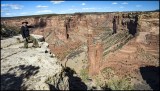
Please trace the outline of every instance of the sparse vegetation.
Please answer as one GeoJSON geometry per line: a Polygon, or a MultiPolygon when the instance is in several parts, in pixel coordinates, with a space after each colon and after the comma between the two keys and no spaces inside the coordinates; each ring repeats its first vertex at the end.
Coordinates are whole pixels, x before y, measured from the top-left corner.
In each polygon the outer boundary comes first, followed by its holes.
{"type": "MultiPolygon", "coordinates": [[[[146,52],[143,48],[139,48],[138,51],[138,58],[141,59],[148,61],[155,60],[156,60],[156,57],[155,56],[151,54],[146,52]]],[[[157,59],[158,59],[158,58],[157,57],[157,59]]]]}
{"type": "Polygon", "coordinates": [[[108,87],[113,90],[133,90],[133,86],[130,84],[128,79],[127,78],[123,78],[121,79],[117,77],[114,77],[108,81],[107,84],[108,87]]]}
{"type": "Polygon", "coordinates": [[[11,37],[15,35],[20,34],[20,29],[18,27],[14,26],[9,26],[1,25],[1,37],[11,37]]]}
{"type": "Polygon", "coordinates": [[[96,86],[98,86],[103,87],[104,85],[104,79],[99,78],[98,75],[94,77],[94,78],[96,82],[96,86]]]}
{"type": "Polygon", "coordinates": [[[88,74],[88,69],[86,68],[87,69],[82,69],[80,72],[81,79],[82,79],[85,83],[89,77],[88,74]]]}
{"type": "Polygon", "coordinates": [[[101,88],[105,90],[107,89],[116,90],[133,90],[133,86],[130,84],[130,80],[131,82],[130,78],[125,76],[126,77],[121,78],[116,75],[114,69],[109,67],[104,68],[101,72],[103,77],[103,79],[106,79],[102,82],[104,83],[99,86],[103,87],[101,88]]]}
{"type": "Polygon", "coordinates": [[[115,75],[115,73],[113,69],[109,67],[107,67],[103,69],[102,72],[104,75],[102,76],[106,79],[109,79],[115,75]]]}
{"type": "Polygon", "coordinates": [[[113,31],[109,28],[107,28],[106,31],[113,31]]]}

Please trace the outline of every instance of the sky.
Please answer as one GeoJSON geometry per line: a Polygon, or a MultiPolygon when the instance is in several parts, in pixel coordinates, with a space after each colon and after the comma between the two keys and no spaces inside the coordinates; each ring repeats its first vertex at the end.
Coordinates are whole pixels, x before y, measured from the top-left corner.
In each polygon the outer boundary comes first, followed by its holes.
{"type": "Polygon", "coordinates": [[[62,14],[80,12],[111,12],[134,11],[146,11],[159,9],[159,1],[1,1],[1,17],[6,17],[23,16],[32,15],[49,14],[62,14]]]}

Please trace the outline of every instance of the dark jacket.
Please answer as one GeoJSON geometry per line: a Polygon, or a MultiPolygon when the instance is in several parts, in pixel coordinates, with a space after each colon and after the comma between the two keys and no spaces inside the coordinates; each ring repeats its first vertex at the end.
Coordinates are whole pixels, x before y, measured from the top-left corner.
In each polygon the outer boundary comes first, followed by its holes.
{"type": "Polygon", "coordinates": [[[29,28],[33,28],[33,26],[25,26],[27,27],[23,26],[21,28],[21,33],[23,38],[29,37],[30,36],[29,29],[29,28]]]}

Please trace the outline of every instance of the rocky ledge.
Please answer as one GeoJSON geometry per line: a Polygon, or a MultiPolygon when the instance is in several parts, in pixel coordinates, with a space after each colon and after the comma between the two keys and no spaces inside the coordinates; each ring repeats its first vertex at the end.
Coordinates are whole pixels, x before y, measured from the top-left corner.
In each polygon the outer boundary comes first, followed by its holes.
{"type": "Polygon", "coordinates": [[[40,48],[32,48],[32,43],[29,43],[29,48],[27,49],[23,48],[23,40],[21,36],[22,35],[17,36],[14,36],[14,37],[2,40],[1,41],[1,90],[11,90],[9,89],[16,90],[50,90],[54,88],[54,89],[61,90],[69,90],[68,77],[63,74],[65,74],[63,70],[63,68],[56,57],[52,54],[48,48],[48,43],[44,42],[43,40],[43,36],[36,35],[32,35],[39,41],[40,48]],[[49,80],[51,79],[52,81],[49,80]],[[51,82],[53,83],[48,83],[51,82]]]}

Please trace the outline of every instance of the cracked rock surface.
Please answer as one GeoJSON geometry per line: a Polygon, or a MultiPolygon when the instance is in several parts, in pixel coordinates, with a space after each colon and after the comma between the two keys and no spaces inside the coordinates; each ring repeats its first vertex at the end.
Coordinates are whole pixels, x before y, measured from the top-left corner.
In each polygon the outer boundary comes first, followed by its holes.
{"type": "Polygon", "coordinates": [[[1,45],[1,90],[7,90],[11,89],[16,90],[48,90],[50,89],[49,85],[44,82],[49,78],[61,73],[62,71],[62,67],[58,61],[54,56],[55,55],[50,53],[48,48],[48,44],[45,42],[39,42],[39,46],[40,44],[41,48],[34,48],[30,47],[32,45],[30,42],[29,47],[30,48],[27,49],[23,48],[19,48],[23,46],[23,43],[17,43],[16,37],[12,37],[14,38],[10,38],[0,41],[2,42],[1,45]],[[45,54],[46,49],[48,52],[46,53],[45,54]],[[10,45],[8,46],[5,45],[10,45]]]}

